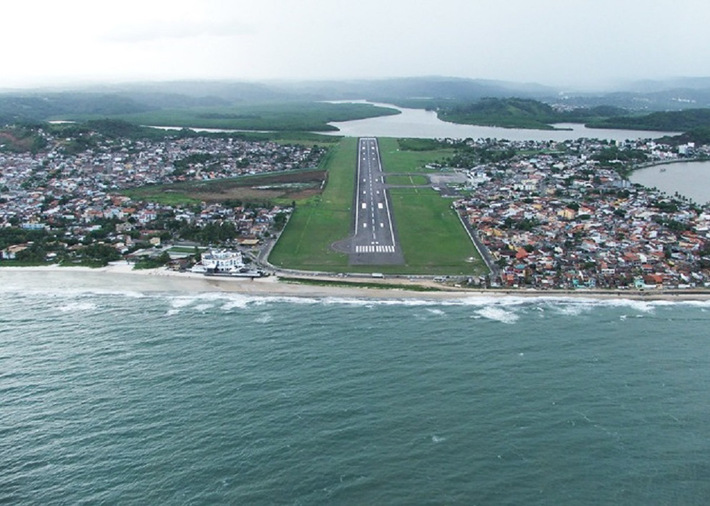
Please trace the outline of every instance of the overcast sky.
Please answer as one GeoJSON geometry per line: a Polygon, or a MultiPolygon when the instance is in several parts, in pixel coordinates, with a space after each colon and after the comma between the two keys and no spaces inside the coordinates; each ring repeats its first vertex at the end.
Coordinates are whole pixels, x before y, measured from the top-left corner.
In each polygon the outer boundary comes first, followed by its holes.
{"type": "Polygon", "coordinates": [[[603,83],[682,76],[710,76],[710,27],[710,3],[705,0],[208,0],[25,0],[2,3],[0,23],[0,88],[98,81],[164,80],[188,78],[241,80],[373,78],[439,75],[592,87],[603,83]]]}

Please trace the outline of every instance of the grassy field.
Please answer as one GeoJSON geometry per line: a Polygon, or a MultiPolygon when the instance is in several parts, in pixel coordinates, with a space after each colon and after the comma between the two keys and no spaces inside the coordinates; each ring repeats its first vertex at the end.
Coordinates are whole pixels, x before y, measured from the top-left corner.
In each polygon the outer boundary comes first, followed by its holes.
{"type": "Polygon", "coordinates": [[[335,252],[330,247],[332,242],[349,237],[352,218],[352,206],[355,181],[354,173],[356,162],[357,138],[345,138],[331,150],[325,164],[328,182],[324,191],[321,195],[299,202],[284,232],[270,255],[269,260],[274,265],[296,269],[337,271],[346,270],[348,262],[347,255],[335,252]]]}
{"type": "Polygon", "coordinates": [[[122,192],[132,199],[159,203],[165,205],[188,205],[203,202],[222,202],[226,200],[239,200],[245,202],[269,203],[288,205],[293,201],[310,197],[318,193],[325,175],[323,169],[289,171],[209,181],[193,181],[163,185],[149,185],[127,190],[122,192]]]}
{"type": "Polygon", "coordinates": [[[315,146],[328,147],[338,143],[342,137],[333,135],[321,134],[310,132],[251,132],[244,131],[240,132],[230,132],[228,136],[249,141],[271,141],[278,144],[291,145],[315,146]]]}
{"type": "Polygon", "coordinates": [[[451,206],[452,201],[441,197],[438,193],[430,189],[395,188],[390,190],[394,215],[399,237],[404,253],[406,265],[400,270],[404,273],[467,275],[483,273],[484,269],[481,259],[451,206]]]}
{"type": "Polygon", "coordinates": [[[280,280],[288,283],[315,286],[322,286],[368,288],[384,290],[398,290],[405,289],[409,291],[430,292],[440,292],[441,290],[435,287],[407,284],[408,285],[358,281],[344,281],[326,280],[317,278],[311,279],[302,278],[280,277],[280,280]]]}
{"type": "Polygon", "coordinates": [[[386,183],[391,185],[412,186],[418,186],[425,185],[429,184],[429,180],[426,176],[420,175],[392,175],[390,176],[386,176],[386,183]]]}
{"type": "Polygon", "coordinates": [[[391,173],[414,172],[436,172],[436,170],[428,169],[425,166],[430,163],[439,161],[454,154],[454,149],[443,148],[428,150],[401,150],[397,139],[391,138],[379,138],[380,152],[384,170],[391,173]]]}
{"type": "MultiPolygon", "coordinates": [[[[286,102],[282,103],[254,104],[228,107],[202,107],[153,111],[132,114],[112,115],[111,119],[119,119],[140,125],[249,130],[263,130],[283,132],[336,131],[335,127],[328,125],[329,122],[361,119],[399,113],[394,109],[379,107],[368,104],[309,102],[286,102]]],[[[93,116],[83,115],[69,118],[81,120],[96,118],[93,116]]]]}

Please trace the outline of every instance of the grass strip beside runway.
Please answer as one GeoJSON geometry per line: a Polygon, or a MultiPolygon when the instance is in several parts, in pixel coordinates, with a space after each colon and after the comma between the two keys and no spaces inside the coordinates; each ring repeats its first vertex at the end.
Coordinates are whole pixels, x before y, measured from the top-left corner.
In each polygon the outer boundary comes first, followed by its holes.
{"type": "Polygon", "coordinates": [[[429,180],[426,176],[420,175],[393,175],[389,176],[386,176],[386,183],[391,185],[406,186],[423,186],[429,184],[429,180]]]}
{"type": "MultiPolygon", "coordinates": [[[[355,181],[357,138],[344,138],[331,152],[325,166],[328,173],[328,182],[322,195],[298,203],[295,211],[269,258],[270,262],[280,267],[306,270],[340,272],[381,272],[385,274],[474,275],[486,272],[482,262],[451,206],[452,201],[427,188],[397,188],[389,190],[398,235],[405,257],[405,265],[361,266],[348,266],[348,255],[335,252],[330,248],[333,242],[346,238],[351,234],[353,196],[355,181]]],[[[403,165],[400,170],[407,172],[412,171],[412,165],[403,165]]]]}
{"type": "Polygon", "coordinates": [[[325,165],[327,172],[327,184],[322,195],[298,202],[294,213],[269,258],[271,263],[280,267],[309,270],[344,270],[348,263],[348,256],[331,250],[331,244],[335,241],[347,238],[350,233],[354,187],[354,172],[356,164],[357,138],[345,138],[329,152],[325,165]]]}
{"type": "Polygon", "coordinates": [[[474,275],[483,273],[485,269],[481,259],[451,206],[452,201],[441,197],[438,193],[430,189],[417,189],[395,188],[389,190],[393,207],[394,218],[397,224],[398,236],[404,252],[406,265],[399,268],[401,273],[422,274],[474,275]]]}
{"type": "Polygon", "coordinates": [[[427,169],[425,165],[435,162],[440,162],[446,158],[451,157],[455,151],[451,148],[437,149],[424,151],[402,150],[397,139],[393,138],[378,138],[380,149],[380,153],[384,171],[389,173],[434,172],[438,172],[438,169],[427,169]]]}
{"type": "Polygon", "coordinates": [[[442,292],[440,288],[421,285],[411,284],[382,283],[361,281],[343,281],[315,278],[311,279],[291,277],[279,277],[279,281],[289,283],[316,286],[325,286],[349,288],[364,288],[384,290],[403,290],[421,292],[442,292]]]}

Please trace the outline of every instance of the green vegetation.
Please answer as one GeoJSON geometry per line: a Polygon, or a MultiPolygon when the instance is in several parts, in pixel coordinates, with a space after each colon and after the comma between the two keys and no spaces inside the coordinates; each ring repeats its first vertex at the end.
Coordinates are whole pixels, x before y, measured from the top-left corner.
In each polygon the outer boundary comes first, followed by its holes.
{"type": "Polygon", "coordinates": [[[427,173],[439,171],[435,168],[427,168],[426,165],[441,162],[441,160],[454,154],[455,150],[439,143],[435,149],[429,150],[412,150],[406,149],[402,146],[412,145],[409,141],[402,142],[393,138],[379,138],[380,153],[382,160],[384,172],[399,173],[422,172],[427,173]]]}
{"type": "Polygon", "coordinates": [[[237,133],[231,133],[230,137],[237,139],[250,140],[256,141],[261,140],[271,141],[279,144],[288,145],[298,144],[304,146],[310,147],[314,146],[327,147],[337,144],[341,140],[341,136],[320,134],[311,132],[241,132],[237,133]]]}
{"type": "Polygon", "coordinates": [[[397,226],[398,234],[405,256],[405,266],[398,269],[402,273],[453,274],[469,275],[483,273],[482,262],[451,205],[451,201],[443,198],[432,189],[414,189],[398,188],[390,190],[394,216],[397,226]]]}
{"type": "Polygon", "coordinates": [[[0,95],[0,124],[7,124],[28,121],[40,121],[70,115],[82,115],[105,116],[121,114],[143,112],[152,108],[129,98],[113,94],[70,92],[72,93],[22,94],[10,94],[0,95]]]}
{"type": "Polygon", "coordinates": [[[322,195],[299,201],[287,227],[274,248],[269,259],[275,266],[309,270],[344,270],[348,263],[348,256],[331,249],[331,243],[348,237],[352,220],[352,204],[355,181],[354,172],[356,162],[357,138],[344,138],[327,156],[325,166],[328,176],[328,183],[322,195]]]}
{"type": "Polygon", "coordinates": [[[135,263],[133,268],[136,270],[153,269],[165,266],[166,264],[170,262],[169,252],[165,251],[157,257],[153,258],[144,258],[139,260],[135,263]]]}
{"type": "Polygon", "coordinates": [[[391,290],[400,290],[405,289],[409,291],[426,292],[438,292],[442,290],[434,287],[419,285],[369,282],[353,281],[345,281],[301,278],[287,277],[279,277],[279,280],[287,283],[300,284],[312,286],[322,286],[345,287],[365,288],[391,290]]]}
{"type": "Polygon", "coordinates": [[[224,202],[228,201],[250,203],[287,205],[294,201],[314,195],[320,187],[325,176],[324,170],[319,169],[312,170],[298,170],[247,176],[209,181],[192,181],[163,185],[150,185],[126,190],[122,193],[134,200],[156,202],[165,205],[183,205],[198,204],[202,202],[224,202]]]}
{"type": "Polygon", "coordinates": [[[461,168],[469,168],[480,164],[497,163],[511,159],[517,155],[516,149],[511,146],[500,147],[490,146],[471,146],[464,143],[457,143],[455,154],[446,160],[447,166],[461,168]]]}
{"type": "Polygon", "coordinates": [[[400,149],[406,151],[431,151],[448,147],[448,143],[434,139],[406,138],[401,138],[396,140],[400,149]]]}
{"type": "Polygon", "coordinates": [[[694,143],[698,145],[710,144],[710,126],[706,127],[701,127],[692,129],[680,135],[674,136],[667,136],[659,139],[659,142],[666,143],[672,145],[676,145],[690,143],[694,143]]]}
{"type": "Polygon", "coordinates": [[[339,137],[308,132],[199,132],[186,128],[179,130],[169,130],[141,126],[122,120],[107,118],[75,123],[45,124],[32,125],[32,131],[42,142],[46,142],[36,133],[40,127],[57,136],[71,139],[65,143],[65,150],[72,152],[77,152],[94,147],[102,138],[115,139],[146,140],[158,140],[166,138],[189,138],[196,137],[229,138],[247,141],[269,141],[285,145],[321,146],[322,147],[332,145],[338,142],[339,137]]]}
{"type": "Polygon", "coordinates": [[[36,153],[46,146],[46,141],[38,132],[36,128],[29,125],[17,125],[0,129],[0,152],[27,152],[36,153]]]}
{"type": "MultiPolygon", "coordinates": [[[[31,243],[44,246],[45,244],[53,239],[45,230],[28,230],[12,227],[8,227],[6,228],[0,228],[0,249],[4,249],[10,246],[25,243],[31,243]]],[[[19,260],[23,260],[23,255],[18,255],[19,260]]],[[[44,255],[41,255],[41,260],[44,260],[44,255]]]]}
{"type": "Polygon", "coordinates": [[[643,130],[660,131],[675,131],[684,132],[700,128],[710,128],[710,109],[687,109],[689,110],[677,111],[659,112],[638,116],[623,116],[610,118],[589,122],[586,126],[594,128],[610,128],[643,130]]]}
{"type": "MultiPolygon", "coordinates": [[[[155,110],[139,113],[112,116],[112,118],[127,121],[135,124],[159,126],[173,126],[189,128],[203,128],[300,132],[313,131],[337,131],[335,127],[328,125],[329,122],[353,120],[387,115],[398,114],[397,110],[357,103],[293,102],[256,104],[223,107],[208,107],[160,110],[155,110]]],[[[68,119],[93,119],[90,115],[73,115],[68,119]]]]}
{"type": "Polygon", "coordinates": [[[518,98],[485,98],[473,103],[437,103],[438,115],[442,120],[456,123],[493,126],[509,128],[520,128],[550,130],[555,128],[551,124],[570,122],[585,122],[599,118],[607,118],[621,115],[625,113],[623,109],[606,106],[602,106],[591,108],[580,108],[569,111],[557,111],[547,104],[535,100],[518,98]]]}
{"type": "Polygon", "coordinates": [[[199,204],[203,201],[198,198],[190,196],[191,192],[187,182],[184,187],[180,189],[172,189],[184,183],[174,185],[150,185],[122,191],[124,195],[129,197],[133,200],[137,201],[154,202],[162,205],[177,206],[184,206],[194,204],[199,204]]]}
{"type": "Polygon", "coordinates": [[[42,136],[41,130],[63,139],[62,148],[66,153],[75,154],[93,148],[106,139],[156,140],[168,138],[184,138],[197,137],[230,138],[248,141],[270,141],[286,145],[294,145],[327,147],[338,142],[340,137],[306,132],[197,132],[188,129],[176,130],[168,130],[139,126],[126,121],[113,119],[97,119],[84,122],[51,124],[25,122],[0,129],[0,152],[27,152],[36,153],[47,145],[46,139],[42,136]]]}
{"type": "Polygon", "coordinates": [[[234,223],[230,221],[226,221],[221,223],[211,222],[201,227],[187,224],[180,224],[175,234],[182,239],[196,242],[202,244],[222,244],[227,241],[234,239],[238,234],[234,223]]]}
{"type": "Polygon", "coordinates": [[[591,157],[600,162],[600,167],[615,169],[622,177],[628,177],[635,166],[648,160],[648,156],[644,151],[633,149],[627,149],[621,150],[615,146],[603,149],[591,157]]]}
{"type": "MultiPolygon", "coordinates": [[[[451,206],[451,202],[430,189],[391,189],[393,211],[399,236],[404,252],[406,265],[348,266],[348,255],[336,252],[330,247],[334,242],[348,238],[351,230],[357,139],[343,139],[331,153],[327,162],[328,184],[322,196],[298,203],[287,227],[271,254],[270,261],[277,266],[308,270],[367,272],[377,271],[387,274],[453,274],[472,275],[482,272],[482,262],[451,206]]],[[[448,149],[429,152],[398,152],[396,139],[379,139],[385,166],[393,159],[400,171],[408,172],[421,165],[423,160],[433,160],[453,151],[448,149]]]]}
{"type": "Polygon", "coordinates": [[[553,129],[550,125],[555,114],[551,106],[534,100],[512,98],[506,99],[486,98],[475,103],[456,105],[441,109],[438,114],[442,120],[457,123],[494,126],[510,128],[553,129]]]}
{"type": "Polygon", "coordinates": [[[183,254],[191,254],[196,257],[200,255],[209,248],[204,247],[192,246],[173,246],[169,248],[168,253],[183,254]]]}
{"type": "Polygon", "coordinates": [[[420,186],[429,184],[429,180],[426,176],[422,175],[391,175],[386,177],[386,183],[391,185],[408,186],[420,186]]]}

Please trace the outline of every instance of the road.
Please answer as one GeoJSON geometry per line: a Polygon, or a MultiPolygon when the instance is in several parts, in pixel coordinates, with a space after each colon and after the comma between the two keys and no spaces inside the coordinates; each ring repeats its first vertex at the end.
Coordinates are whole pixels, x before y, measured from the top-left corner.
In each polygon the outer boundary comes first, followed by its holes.
{"type": "Polygon", "coordinates": [[[355,203],[355,228],[350,251],[350,264],[396,264],[403,263],[402,253],[397,241],[393,218],[391,212],[389,198],[386,190],[385,177],[382,167],[377,138],[360,138],[358,144],[357,181],[355,203]]]}

